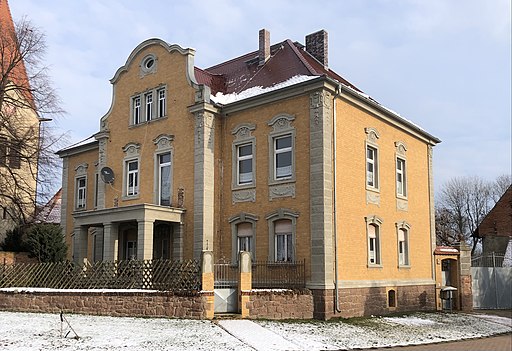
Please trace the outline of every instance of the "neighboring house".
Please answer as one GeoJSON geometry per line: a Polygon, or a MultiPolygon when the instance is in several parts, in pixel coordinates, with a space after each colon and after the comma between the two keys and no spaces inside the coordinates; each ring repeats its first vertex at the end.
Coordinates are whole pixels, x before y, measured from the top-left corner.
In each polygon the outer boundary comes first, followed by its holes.
{"type": "Polygon", "coordinates": [[[35,208],[37,161],[37,154],[39,138],[39,121],[30,90],[25,66],[16,48],[16,42],[14,25],[7,0],[0,0],[0,58],[1,62],[0,69],[0,191],[0,241],[4,240],[5,232],[18,224],[26,222],[32,219],[35,208]]]}
{"type": "Polygon", "coordinates": [[[328,67],[328,39],[325,30],[306,36],[306,45],[287,40],[270,46],[270,33],[263,29],[259,34],[259,50],[205,69],[194,67],[195,50],[169,44],[159,39],[149,39],[138,45],[111,79],[113,94],[111,108],[101,119],[99,132],[83,142],[58,152],[63,161],[62,224],[73,260],[80,262],[85,258],[109,260],[172,258],[200,258],[203,250],[213,251],[216,259],[225,258],[236,263],[239,251],[250,251],[254,260],[268,260],[277,264],[305,260],[307,287],[313,292],[316,317],[344,316],[416,309],[435,309],[435,284],[433,252],[435,248],[432,173],[432,147],[441,141],[413,123],[381,105],[328,67]]]}
{"type": "Polygon", "coordinates": [[[493,253],[504,255],[507,251],[507,247],[511,245],[512,239],[512,186],[510,186],[482,221],[475,232],[475,236],[482,239],[482,250],[484,255],[488,255],[493,253]]]}
{"type": "Polygon", "coordinates": [[[38,223],[53,224],[60,225],[61,211],[61,199],[62,189],[59,189],[51,199],[39,210],[37,216],[36,214],[35,222],[38,223]]]}

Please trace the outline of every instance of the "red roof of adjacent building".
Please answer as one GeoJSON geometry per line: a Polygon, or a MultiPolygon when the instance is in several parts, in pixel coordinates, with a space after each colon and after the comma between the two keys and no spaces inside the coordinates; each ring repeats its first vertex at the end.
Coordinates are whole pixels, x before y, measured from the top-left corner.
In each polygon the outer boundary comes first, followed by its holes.
{"type": "Polygon", "coordinates": [[[25,88],[21,92],[27,99],[30,104],[35,108],[32,94],[30,90],[30,85],[25,65],[21,56],[16,47],[17,43],[15,27],[7,0],[0,0],[0,35],[1,37],[0,60],[3,60],[0,72],[2,76],[7,75],[8,80],[14,82],[17,86],[25,88]],[[16,67],[10,68],[11,63],[16,63],[16,67]]]}
{"type": "Polygon", "coordinates": [[[495,205],[482,221],[474,234],[478,237],[492,236],[507,237],[512,237],[512,184],[505,192],[495,205]]]}

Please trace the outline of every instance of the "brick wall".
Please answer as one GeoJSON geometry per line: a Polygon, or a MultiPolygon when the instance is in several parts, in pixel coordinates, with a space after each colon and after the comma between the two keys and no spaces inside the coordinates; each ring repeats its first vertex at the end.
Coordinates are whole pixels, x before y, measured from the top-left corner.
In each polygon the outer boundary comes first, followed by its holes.
{"type": "Polygon", "coordinates": [[[243,296],[249,296],[249,300],[247,303],[247,308],[249,312],[248,318],[253,319],[313,319],[313,297],[311,291],[304,290],[265,291],[267,290],[256,291],[252,290],[247,292],[243,292],[243,296]]]}
{"type": "Polygon", "coordinates": [[[0,292],[0,310],[27,312],[41,312],[56,313],[62,310],[67,313],[116,316],[155,317],[163,317],[201,319],[207,318],[206,314],[208,301],[206,295],[196,294],[189,296],[178,296],[171,293],[160,292],[64,292],[0,292]]]}

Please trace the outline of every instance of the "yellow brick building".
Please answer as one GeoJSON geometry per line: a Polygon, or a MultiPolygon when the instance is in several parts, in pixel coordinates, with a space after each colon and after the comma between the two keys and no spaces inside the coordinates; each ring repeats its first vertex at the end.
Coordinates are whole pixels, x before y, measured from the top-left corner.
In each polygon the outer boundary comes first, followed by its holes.
{"type": "Polygon", "coordinates": [[[113,95],[110,110],[100,119],[100,130],[90,139],[60,151],[63,162],[62,224],[75,261],[171,258],[200,258],[202,251],[213,251],[215,258],[236,262],[240,251],[250,251],[253,262],[263,260],[283,264],[299,261],[306,262],[306,287],[312,291],[315,304],[315,317],[349,316],[396,311],[435,308],[434,244],[432,169],[432,148],[439,140],[369,97],[328,67],[328,39],[325,30],[306,36],[306,46],[287,40],[271,46],[267,30],[259,32],[259,50],[206,69],[194,67],[194,51],[156,39],[147,40],[136,47],[112,79],[113,95]]]}

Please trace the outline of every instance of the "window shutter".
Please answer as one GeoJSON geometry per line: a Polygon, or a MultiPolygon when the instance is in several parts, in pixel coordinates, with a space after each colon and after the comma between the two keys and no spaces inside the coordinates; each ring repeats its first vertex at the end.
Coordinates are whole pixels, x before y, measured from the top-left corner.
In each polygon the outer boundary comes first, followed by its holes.
{"type": "Polygon", "coordinates": [[[279,220],[274,223],[274,232],[277,234],[285,234],[292,233],[292,224],[291,220],[279,220]]]}
{"type": "Polygon", "coordinates": [[[405,241],[405,231],[403,229],[399,229],[398,234],[398,241],[405,241]]]}
{"type": "Polygon", "coordinates": [[[248,222],[244,222],[237,225],[237,233],[238,237],[243,237],[252,236],[252,224],[248,222]]]}
{"type": "Polygon", "coordinates": [[[368,228],[368,237],[371,238],[376,238],[376,227],[373,225],[369,225],[368,228]]]}

